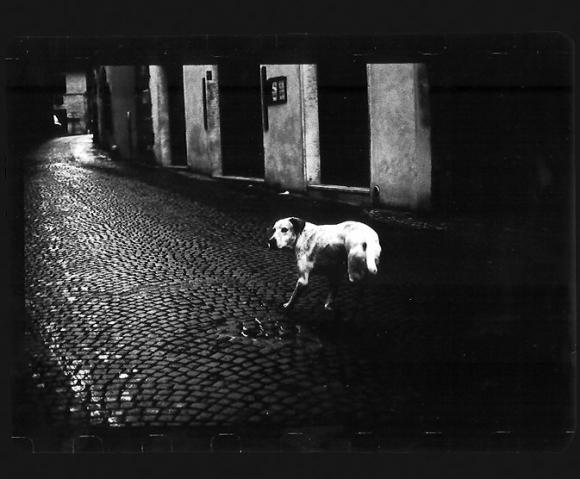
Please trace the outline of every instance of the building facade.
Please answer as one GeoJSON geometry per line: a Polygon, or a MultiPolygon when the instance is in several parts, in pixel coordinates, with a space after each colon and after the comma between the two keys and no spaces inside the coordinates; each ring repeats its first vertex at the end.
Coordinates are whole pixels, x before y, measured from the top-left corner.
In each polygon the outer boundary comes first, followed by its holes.
{"type": "MultiPolygon", "coordinates": [[[[353,203],[392,206],[411,209],[427,209],[430,203],[431,159],[428,117],[428,81],[423,64],[360,64],[362,83],[350,71],[321,85],[317,64],[214,64],[198,65],[188,64],[177,67],[161,65],[135,66],[103,66],[107,78],[95,92],[101,96],[96,103],[105,105],[110,94],[110,114],[102,107],[98,109],[100,116],[111,115],[110,130],[101,136],[110,138],[102,144],[116,150],[125,159],[135,159],[149,147],[154,161],[162,166],[186,166],[193,171],[215,177],[252,182],[262,182],[273,188],[317,196],[333,196],[353,203]],[[137,89],[136,80],[139,75],[148,77],[146,88],[137,89]],[[336,117],[335,108],[343,113],[336,117]],[[149,110],[141,108],[149,103],[149,110]],[[361,122],[366,128],[360,132],[361,122]]],[[[106,121],[101,117],[97,123],[105,130],[106,121]]]]}
{"type": "Polygon", "coordinates": [[[277,37],[274,46],[264,47],[267,39],[242,39],[236,42],[210,38],[185,41],[175,40],[147,57],[147,63],[128,62],[94,67],[98,131],[93,132],[98,141],[128,159],[152,162],[164,167],[179,167],[220,179],[261,183],[274,189],[372,207],[420,211],[504,213],[512,210],[517,215],[551,190],[566,198],[571,148],[571,122],[568,114],[571,91],[568,48],[554,42],[552,52],[535,53],[542,39],[525,39],[518,44],[508,42],[504,49],[462,40],[425,39],[415,46],[410,39],[322,40],[309,44],[306,40],[277,37]]]}

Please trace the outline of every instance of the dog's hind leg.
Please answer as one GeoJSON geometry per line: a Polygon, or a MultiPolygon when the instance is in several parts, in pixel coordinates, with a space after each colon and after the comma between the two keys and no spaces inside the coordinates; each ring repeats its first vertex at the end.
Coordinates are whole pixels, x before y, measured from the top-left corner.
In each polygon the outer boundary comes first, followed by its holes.
{"type": "Polygon", "coordinates": [[[282,306],[283,309],[288,309],[292,308],[304,289],[308,286],[309,274],[304,272],[298,279],[294,290],[288,302],[284,303],[282,306]]]}
{"type": "Polygon", "coordinates": [[[359,281],[364,278],[366,272],[365,259],[366,259],[365,252],[362,247],[356,246],[351,248],[348,254],[347,261],[347,269],[349,281],[352,283],[359,281]]]}

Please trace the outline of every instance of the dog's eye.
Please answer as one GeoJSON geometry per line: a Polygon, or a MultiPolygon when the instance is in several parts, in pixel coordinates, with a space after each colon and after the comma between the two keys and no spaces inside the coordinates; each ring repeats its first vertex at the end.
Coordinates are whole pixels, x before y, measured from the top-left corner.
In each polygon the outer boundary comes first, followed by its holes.
{"type": "Polygon", "coordinates": [[[285,233],[289,230],[286,228],[281,228],[281,232],[284,233],[285,233]]]}

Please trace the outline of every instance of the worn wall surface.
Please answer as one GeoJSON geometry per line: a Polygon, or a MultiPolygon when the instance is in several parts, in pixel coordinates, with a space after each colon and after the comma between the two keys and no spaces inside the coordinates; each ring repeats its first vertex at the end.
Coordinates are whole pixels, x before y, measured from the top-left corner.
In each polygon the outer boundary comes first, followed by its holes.
{"type": "Polygon", "coordinates": [[[217,65],[184,65],[183,69],[187,156],[187,163],[190,169],[197,172],[210,175],[222,173],[221,163],[218,81],[217,65]],[[205,97],[207,119],[204,123],[204,79],[205,81],[205,97]],[[211,72],[211,80],[207,78],[207,72],[211,72]]]}
{"type": "Polygon", "coordinates": [[[320,184],[320,150],[319,131],[318,98],[317,69],[315,64],[309,64],[307,65],[300,65],[302,100],[302,118],[304,137],[304,148],[305,170],[306,180],[307,184],[320,184]]]}
{"type": "Polygon", "coordinates": [[[415,209],[425,209],[430,207],[431,183],[431,159],[429,113],[427,82],[424,66],[419,64],[369,64],[368,69],[368,81],[371,145],[371,187],[378,186],[380,190],[378,199],[381,205],[415,209]]]}
{"type": "Polygon", "coordinates": [[[169,93],[166,72],[163,66],[157,65],[149,65],[150,78],[149,82],[151,97],[151,107],[154,141],[153,150],[156,161],[163,166],[168,166],[172,164],[170,129],[169,104],[169,93]]]}
{"type": "Polygon", "coordinates": [[[123,158],[133,158],[137,145],[136,124],[135,81],[135,66],[105,66],[106,74],[111,93],[111,105],[113,125],[113,137],[112,142],[117,145],[118,150],[123,158]]]}
{"type": "Polygon", "coordinates": [[[87,100],[86,96],[87,86],[86,76],[85,72],[69,72],[65,73],[66,92],[63,98],[63,102],[67,115],[67,129],[69,134],[85,134],[87,131],[87,100]]]}
{"type": "Polygon", "coordinates": [[[265,179],[267,183],[291,190],[306,190],[303,135],[302,101],[301,96],[300,65],[264,65],[266,69],[266,77],[287,76],[287,103],[268,106],[268,113],[269,129],[264,134],[265,179]]]}
{"type": "Polygon", "coordinates": [[[67,72],[65,76],[66,92],[71,94],[76,93],[82,94],[86,93],[87,89],[87,85],[86,76],[85,72],[67,72]]]}

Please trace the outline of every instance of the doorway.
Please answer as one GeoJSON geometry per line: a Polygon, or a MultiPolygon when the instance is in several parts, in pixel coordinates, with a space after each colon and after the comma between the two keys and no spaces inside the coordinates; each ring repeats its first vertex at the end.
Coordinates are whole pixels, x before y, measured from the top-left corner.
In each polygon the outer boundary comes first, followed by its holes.
{"type": "Polygon", "coordinates": [[[136,105],[136,121],[137,143],[137,155],[145,161],[152,163],[154,161],[153,154],[154,137],[153,128],[151,97],[149,86],[150,77],[148,66],[139,66],[136,70],[136,94],[137,98],[136,105]]]}
{"type": "Polygon", "coordinates": [[[172,165],[181,166],[187,165],[186,148],[185,111],[184,100],[183,73],[183,66],[179,64],[175,65],[168,65],[166,68],[167,82],[169,98],[170,137],[172,165]]]}
{"type": "Polygon", "coordinates": [[[102,116],[101,126],[103,131],[99,130],[98,136],[101,146],[107,147],[107,148],[111,146],[111,140],[113,133],[113,118],[112,107],[111,90],[107,78],[107,73],[105,68],[101,67],[99,72],[97,89],[101,98],[101,108],[100,113],[102,116]]]}
{"type": "Polygon", "coordinates": [[[264,174],[264,156],[261,109],[260,73],[258,64],[247,60],[239,60],[229,57],[224,63],[219,65],[220,120],[222,157],[222,170],[224,175],[263,178],[264,174]]]}
{"type": "Polygon", "coordinates": [[[318,63],[318,89],[321,167],[321,183],[347,186],[368,187],[370,182],[370,142],[366,63],[356,58],[347,58],[343,60],[324,60],[318,63]]]}

